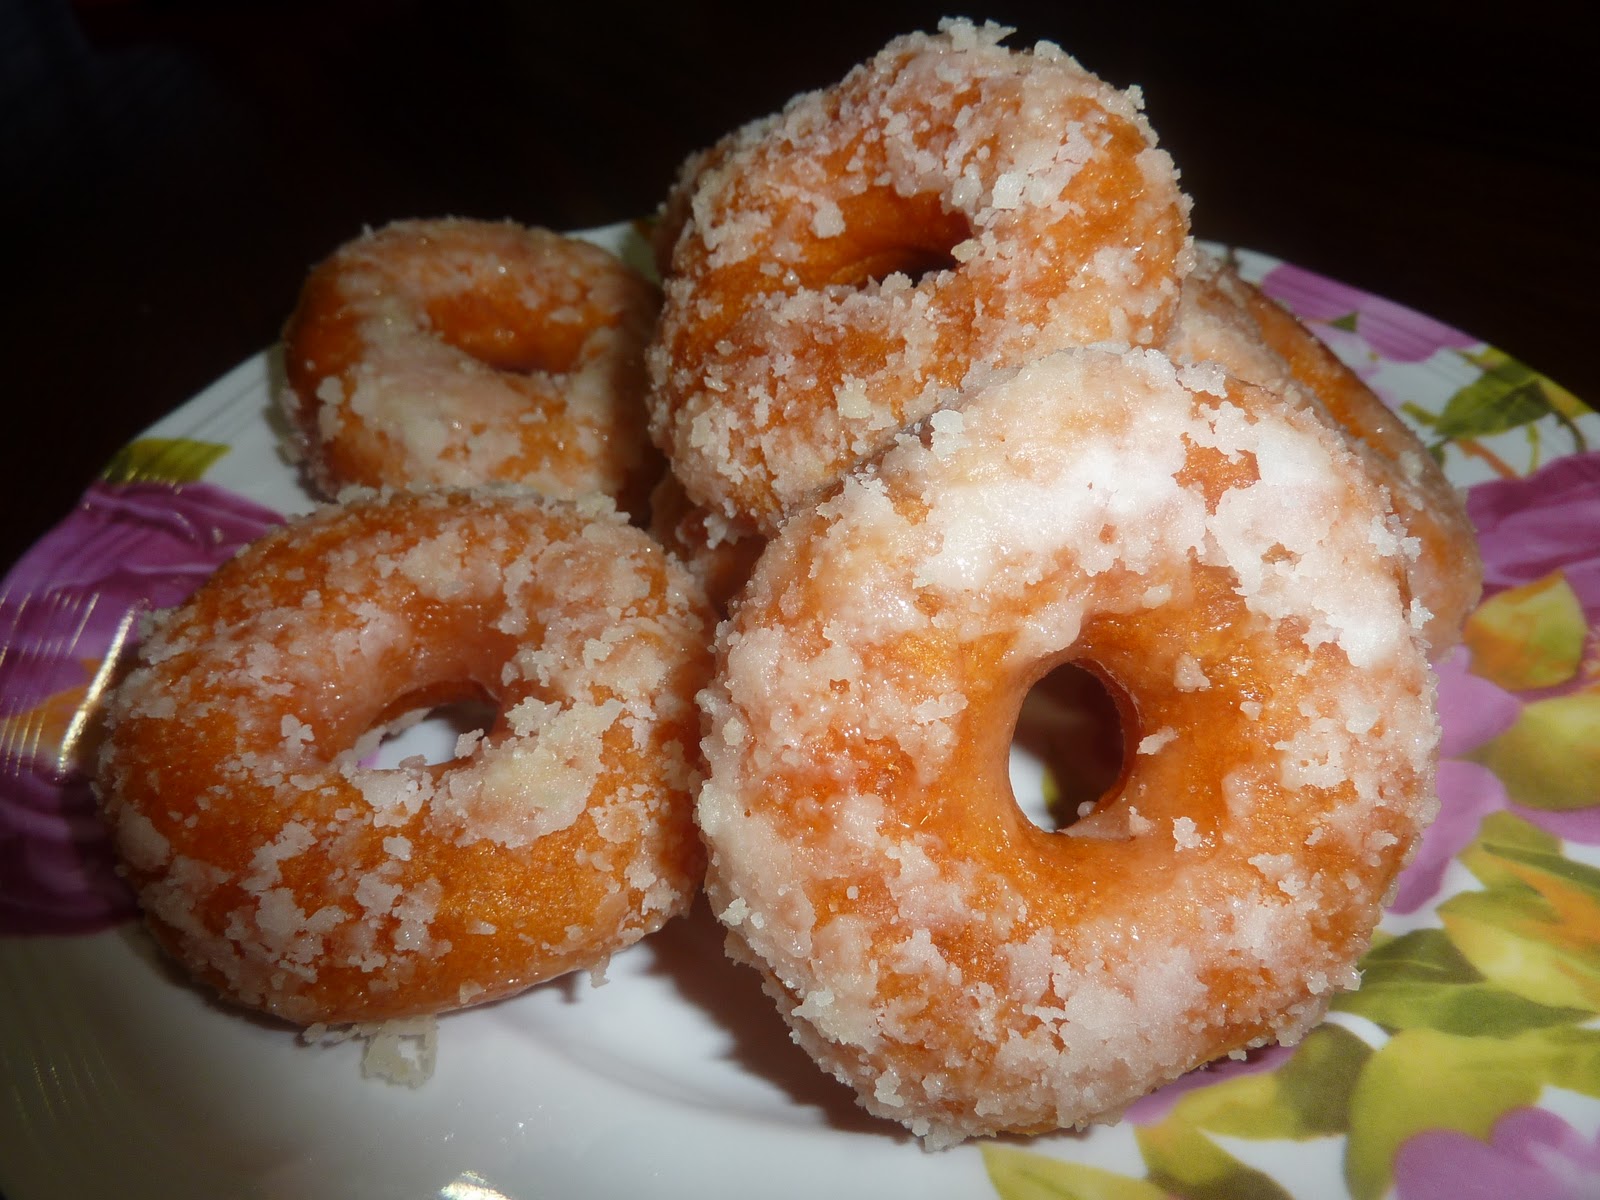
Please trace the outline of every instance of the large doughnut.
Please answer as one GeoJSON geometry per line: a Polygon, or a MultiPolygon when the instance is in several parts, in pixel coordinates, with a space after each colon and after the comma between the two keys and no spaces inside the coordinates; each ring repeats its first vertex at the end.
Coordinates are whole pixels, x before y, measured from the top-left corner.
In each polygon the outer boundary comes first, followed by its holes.
{"type": "Polygon", "coordinates": [[[935,1147],[972,1135],[1079,1125],[1214,1057],[1307,1029],[1336,989],[1351,986],[1385,894],[1434,807],[1432,679],[1406,608],[1399,527],[1347,448],[1312,418],[1214,369],[1179,371],[1158,351],[1062,351],[974,393],[779,531],[718,635],[718,676],[704,695],[709,771],[696,811],[711,852],[707,889],[735,956],[756,966],[803,1046],[877,1114],[900,1121],[935,1147]],[[1054,665],[1089,664],[1121,699],[1127,750],[1120,786],[1064,832],[1030,824],[1009,792],[1007,756],[1021,698],[1054,665]]]}
{"type": "Polygon", "coordinates": [[[302,1024],[381,1020],[482,1003],[575,968],[593,967],[686,909],[699,884],[703,857],[692,822],[692,792],[699,778],[697,690],[709,675],[709,611],[684,571],[602,499],[567,503],[499,490],[359,496],[264,537],[222,568],[185,605],[161,615],[108,709],[109,732],[97,780],[115,841],[157,939],[195,975],[235,1003],[302,1024]],[[488,731],[462,735],[454,761],[431,765],[414,758],[387,770],[362,764],[377,731],[405,713],[463,696],[489,699],[500,712],[488,731]]]}
{"type": "Polygon", "coordinates": [[[658,336],[650,349],[652,432],[695,502],[770,533],[784,512],[812,498],[849,466],[887,446],[898,431],[950,398],[974,370],[1020,363],[1057,347],[1107,341],[1150,345],[1165,335],[1190,256],[1186,204],[1169,157],[1157,148],[1136,96],[1108,87],[1049,42],[1015,53],[999,45],[1006,29],[946,21],[938,34],[901,36],[831,89],[795,98],[780,115],[754,123],[699,157],[664,208],[663,228],[676,234],[658,336]]]}
{"type": "Polygon", "coordinates": [[[284,334],[287,384],[279,395],[312,483],[329,497],[345,486],[473,485],[496,481],[521,483],[552,497],[573,498],[600,491],[638,512],[661,464],[646,434],[644,349],[659,305],[655,289],[616,257],[588,243],[509,223],[447,219],[398,222],[346,244],[311,271],[284,334]]]}
{"type": "Polygon", "coordinates": [[[1386,488],[1409,534],[1419,540],[1419,552],[1410,571],[1412,592],[1430,615],[1423,631],[1435,659],[1460,641],[1462,623],[1476,605],[1481,591],[1482,567],[1475,535],[1461,497],[1414,433],[1361,378],[1285,308],[1242,279],[1231,266],[1209,254],[1200,253],[1194,271],[1185,279],[1178,315],[1165,348],[1179,362],[1214,361],[1237,378],[1272,390],[1322,416],[1330,426],[1347,432],[1372,477],[1386,488]]]}

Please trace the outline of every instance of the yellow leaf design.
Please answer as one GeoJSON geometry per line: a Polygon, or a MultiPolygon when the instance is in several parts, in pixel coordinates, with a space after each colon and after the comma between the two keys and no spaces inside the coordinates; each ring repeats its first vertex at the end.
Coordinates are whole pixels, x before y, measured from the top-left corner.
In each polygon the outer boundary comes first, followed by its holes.
{"type": "Polygon", "coordinates": [[[107,483],[156,483],[183,484],[198,481],[215,461],[230,450],[227,445],[182,438],[143,438],[130,443],[117,453],[101,475],[107,483]]]}
{"type": "Polygon", "coordinates": [[[1548,810],[1570,810],[1600,804],[1600,688],[1592,688],[1527,704],[1513,726],[1473,755],[1500,778],[1512,799],[1526,806],[1548,810]]]}
{"type": "Polygon", "coordinates": [[[24,759],[50,762],[56,771],[64,773],[73,766],[71,751],[81,724],[81,716],[88,700],[90,683],[100,663],[94,660],[81,660],[85,669],[85,683],[52,694],[28,710],[17,712],[0,721],[0,745],[24,759]]]}
{"type": "Polygon", "coordinates": [[[1057,1159],[1020,1148],[987,1144],[982,1147],[983,1158],[991,1183],[1002,1200],[1166,1200],[1168,1193],[1146,1180],[1127,1176],[1091,1166],[1057,1159]]]}
{"type": "Polygon", "coordinates": [[[1500,593],[1481,605],[1467,620],[1462,636],[1472,653],[1472,671],[1511,691],[1553,686],[1575,678],[1580,667],[1588,630],[1581,602],[1562,571],[1558,570],[1538,580],[1500,593]]]}
{"type": "Polygon", "coordinates": [[[1600,870],[1561,855],[1558,843],[1512,815],[1499,812],[1486,819],[1479,837],[1460,854],[1460,861],[1488,886],[1483,890],[1458,893],[1438,907],[1439,918],[1454,945],[1484,977],[1513,993],[1544,1006],[1600,1012],[1600,870]]]}

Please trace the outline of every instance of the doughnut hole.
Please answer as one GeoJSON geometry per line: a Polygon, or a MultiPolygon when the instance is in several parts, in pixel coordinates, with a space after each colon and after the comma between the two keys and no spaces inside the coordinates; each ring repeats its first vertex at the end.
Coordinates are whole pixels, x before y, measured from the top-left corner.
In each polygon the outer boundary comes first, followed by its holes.
{"type": "Polygon", "coordinates": [[[360,758],[366,765],[381,769],[395,769],[403,760],[420,758],[429,765],[447,764],[463,757],[461,737],[475,733],[488,736],[500,721],[500,706],[486,690],[471,682],[426,688],[405,695],[389,706],[355,744],[360,758]]]}
{"type": "Polygon", "coordinates": [[[953,250],[971,236],[971,226],[963,214],[945,210],[935,194],[902,196],[883,188],[839,200],[843,231],[810,247],[810,286],[840,286],[861,289],[899,273],[915,284],[924,278],[959,266],[953,250]]]}
{"type": "Polygon", "coordinates": [[[1063,830],[1115,793],[1127,768],[1127,732],[1132,726],[1130,702],[1122,690],[1091,666],[1067,661],[1051,669],[1032,686],[1023,699],[1012,740],[1010,781],[1021,812],[1035,825],[1048,830],[1063,830]]]}

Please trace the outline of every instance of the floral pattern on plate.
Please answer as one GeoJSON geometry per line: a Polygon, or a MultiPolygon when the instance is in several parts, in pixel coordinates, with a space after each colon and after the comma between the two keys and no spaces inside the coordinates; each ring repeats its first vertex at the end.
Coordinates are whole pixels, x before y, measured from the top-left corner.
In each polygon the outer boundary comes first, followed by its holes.
{"type": "Polygon", "coordinates": [[[84,932],[133,915],[132,898],[114,874],[110,852],[87,781],[94,743],[93,708],[110,678],[118,650],[134,636],[141,613],[181,601],[235,550],[282,518],[229,491],[197,480],[228,448],[186,441],[146,439],[125,449],[72,512],[12,567],[0,595],[0,933],[84,932]]]}

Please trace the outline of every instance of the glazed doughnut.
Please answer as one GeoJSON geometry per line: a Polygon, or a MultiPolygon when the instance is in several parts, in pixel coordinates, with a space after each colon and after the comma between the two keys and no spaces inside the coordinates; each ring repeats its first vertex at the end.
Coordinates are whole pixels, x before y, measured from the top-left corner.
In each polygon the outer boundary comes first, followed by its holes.
{"type": "Polygon", "coordinates": [[[1406,608],[1399,527],[1352,454],[1314,419],[1214,368],[1180,370],[1155,350],[1068,350],[985,385],[783,526],[718,634],[718,675],[703,696],[709,773],[696,810],[711,853],[707,888],[735,956],[757,967],[801,1044],[875,1113],[902,1122],[934,1147],[974,1135],[1082,1125],[1211,1058],[1306,1030],[1337,988],[1352,986],[1382,900],[1434,807],[1432,679],[1406,608]],[[1120,786],[1065,831],[1032,825],[1011,796],[1006,764],[1019,706],[1032,684],[1063,661],[1092,666],[1120,700],[1127,748],[1120,786]]]}
{"type": "Polygon", "coordinates": [[[1419,541],[1419,552],[1409,573],[1412,592],[1430,615],[1423,632],[1435,659],[1459,642],[1462,623],[1476,605],[1481,591],[1482,567],[1474,532],[1462,499],[1418,438],[1366,383],[1291,313],[1241,278],[1231,266],[1202,251],[1193,272],[1184,281],[1179,313],[1165,349],[1179,362],[1215,361],[1236,378],[1273,390],[1306,407],[1349,436],[1372,477],[1386,488],[1408,533],[1419,541]]]}
{"type": "Polygon", "coordinates": [[[614,256],[591,244],[515,224],[450,219],[399,222],[346,244],[311,272],[284,333],[287,386],[279,396],[312,484],[329,497],[345,486],[476,485],[495,481],[519,483],[554,497],[575,498],[597,491],[613,496],[628,511],[639,511],[661,464],[646,435],[644,352],[659,304],[656,289],[614,256]]]}
{"type": "Polygon", "coordinates": [[[999,44],[1007,29],[945,21],[939,34],[900,37],[830,90],[799,96],[781,112],[730,136],[693,164],[664,208],[662,240],[674,240],[659,332],[649,351],[651,431],[696,503],[770,533],[783,513],[813,498],[845,469],[890,444],[898,431],[950,399],[973,371],[1021,363],[1057,347],[1107,341],[1153,345],[1165,335],[1190,256],[1186,205],[1168,155],[1156,148],[1136,95],[1115,91],[1048,42],[1015,54],[999,44]]]}
{"type": "Polygon", "coordinates": [[[699,884],[703,858],[692,822],[692,794],[700,775],[695,692],[710,674],[709,611],[685,572],[602,498],[568,503],[500,489],[360,495],[265,536],[219,570],[185,605],[160,615],[112,703],[97,784],[115,841],[157,939],[194,975],[235,1003],[301,1024],[386,1020],[489,1001],[575,968],[593,967],[686,909],[699,884]],[[382,730],[405,714],[464,697],[488,699],[499,711],[490,728],[462,735],[452,761],[430,765],[415,757],[387,770],[362,763],[382,730]]]}

